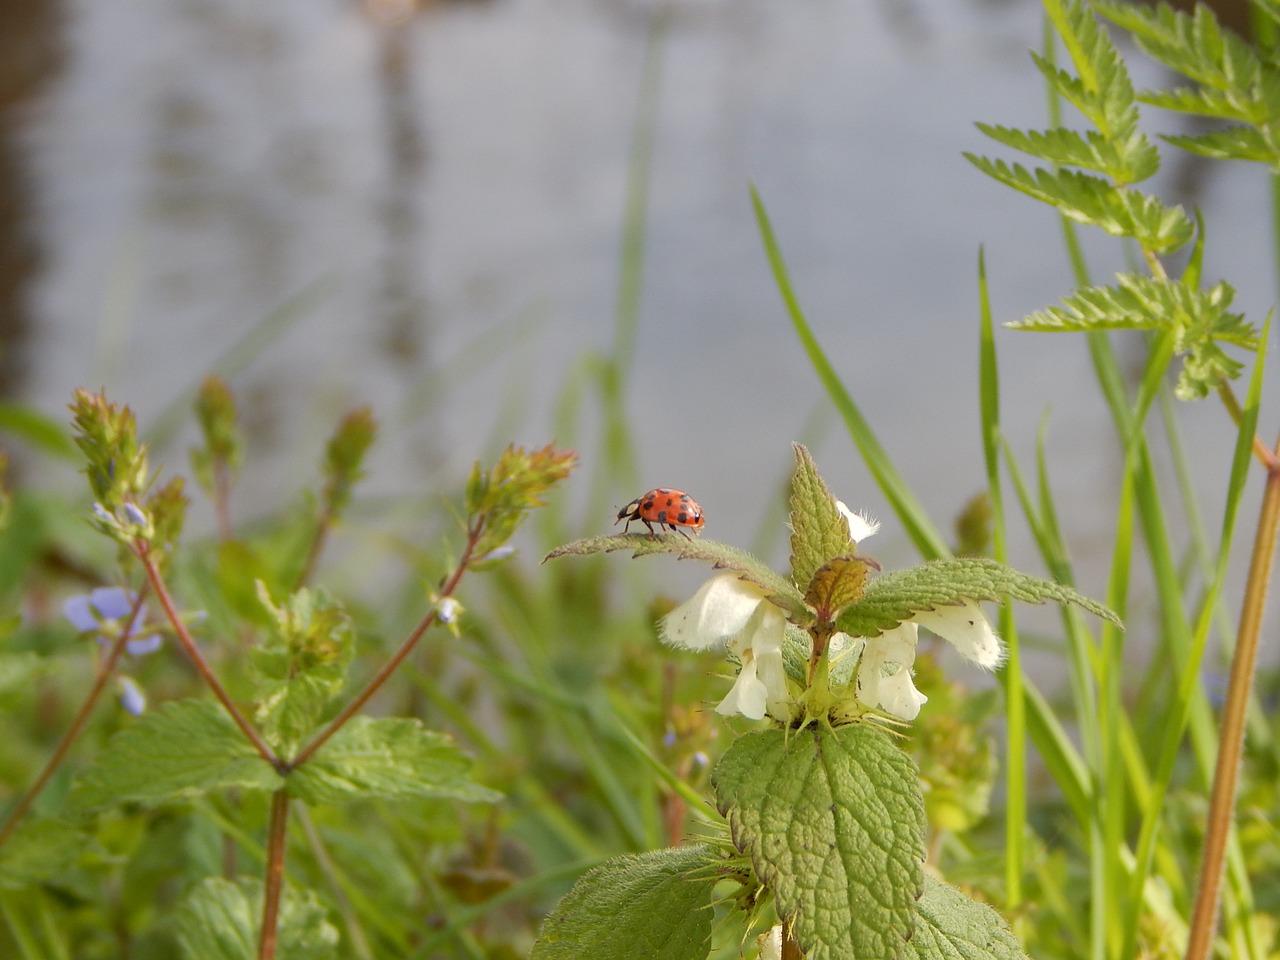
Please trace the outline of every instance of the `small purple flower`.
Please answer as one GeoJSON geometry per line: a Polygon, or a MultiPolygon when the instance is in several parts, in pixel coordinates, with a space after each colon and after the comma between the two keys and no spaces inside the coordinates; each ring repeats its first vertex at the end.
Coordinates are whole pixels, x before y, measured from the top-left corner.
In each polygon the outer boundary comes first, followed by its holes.
{"type": "Polygon", "coordinates": [[[145,527],[148,522],[147,515],[135,504],[131,502],[124,503],[124,511],[129,520],[135,525],[145,527]]]}
{"type": "Polygon", "coordinates": [[[144,693],[132,679],[126,676],[118,677],[120,689],[120,700],[124,709],[135,717],[139,716],[144,712],[146,705],[146,698],[144,693]]]}
{"type": "MultiPolygon", "coordinates": [[[[119,587],[106,587],[96,589],[89,594],[72,596],[65,601],[62,612],[77,630],[86,633],[98,631],[95,639],[105,646],[112,641],[102,630],[107,621],[116,621],[107,631],[114,637],[123,629],[127,629],[131,637],[137,633],[145,619],[146,609],[144,605],[140,607],[127,628],[119,626],[118,621],[123,621],[129,615],[137,596],[119,587]]],[[[142,656],[153,652],[161,646],[162,638],[158,633],[126,641],[126,649],[131,656],[142,656]]]]}

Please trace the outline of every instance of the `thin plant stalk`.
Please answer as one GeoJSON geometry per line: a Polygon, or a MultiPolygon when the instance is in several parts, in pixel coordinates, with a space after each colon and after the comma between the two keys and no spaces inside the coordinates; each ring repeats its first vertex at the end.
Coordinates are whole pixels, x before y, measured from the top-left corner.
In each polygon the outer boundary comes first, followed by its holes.
{"type": "Polygon", "coordinates": [[[0,847],[6,842],[47,785],[53,774],[61,765],[71,748],[82,732],[107,683],[110,679],[132,633],[132,627],[144,600],[145,590],[138,590],[124,627],[116,638],[99,667],[93,683],[83,703],[43,769],[29,789],[25,792],[0,829],[0,847]]]}
{"type": "Polygon", "coordinates": [[[1246,585],[1235,652],[1232,659],[1227,696],[1222,716],[1220,742],[1208,817],[1206,837],[1185,960],[1205,960],[1209,954],[1216,927],[1224,865],[1233,818],[1247,707],[1255,670],[1257,652],[1267,591],[1271,578],[1280,519],[1280,448],[1279,444],[1269,468],[1246,585]]]}
{"type": "Polygon", "coordinates": [[[262,960],[273,960],[276,951],[279,908],[283,884],[286,833],[288,817],[289,797],[286,789],[282,788],[273,793],[269,822],[262,923],[260,934],[258,958],[262,960]]]}
{"type": "MultiPolygon", "coordinates": [[[[378,692],[416,645],[421,638],[438,620],[438,604],[431,610],[357,696],[353,698],[333,720],[287,764],[282,764],[281,772],[286,773],[302,765],[335,734],[378,692]]],[[[466,546],[457,565],[442,587],[439,598],[443,600],[452,596],[467,569],[484,529],[484,519],[479,519],[469,528],[466,546]]]]}
{"type": "Polygon", "coordinates": [[[148,546],[143,542],[135,545],[135,554],[142,564],[150,582],[181,644],[198,672],[236,724],[262,758],[280,773],[286,772],[284,764],[235,704],[203,656],[177,610],[158,569],[150,556],[148,546]]]}

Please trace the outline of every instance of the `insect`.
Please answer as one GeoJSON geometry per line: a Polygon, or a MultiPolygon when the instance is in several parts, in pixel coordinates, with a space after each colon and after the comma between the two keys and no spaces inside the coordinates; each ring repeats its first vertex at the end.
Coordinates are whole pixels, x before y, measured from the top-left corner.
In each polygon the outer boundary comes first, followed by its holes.
{"type": "Polygon", "coordinates": [[[704,521],[702,510],[693,499],[681,491],[669,488],[655,488],[629,503],[619,511],[615,523],[625,521],[624,534],[628,529],[630,523],[638,520],[647,527],[651,535],[657,536],[652,524],[657,524],[660,528],[664,526],[691,539],[683,528],[689,528],[700,534],[704,521]]]}

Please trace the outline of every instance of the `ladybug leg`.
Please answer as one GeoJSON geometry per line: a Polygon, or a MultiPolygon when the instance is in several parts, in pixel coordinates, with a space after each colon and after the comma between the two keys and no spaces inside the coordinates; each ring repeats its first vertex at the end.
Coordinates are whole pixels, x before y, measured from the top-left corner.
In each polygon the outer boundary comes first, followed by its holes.
{"type": "Polygon", "coordinates": [[[657,533],[655,532],[651,523],[648,519],[641,518],[641,523],[642,521],[648,530],[651,537],[656,537],[657,533]]]}
{"type": "Polygon", "coordinates": [[[684,536],[686,540],[692,541],[692,537],[689,536],[687,532],[678,528],[673,526],[672,529],[684,536]]]}

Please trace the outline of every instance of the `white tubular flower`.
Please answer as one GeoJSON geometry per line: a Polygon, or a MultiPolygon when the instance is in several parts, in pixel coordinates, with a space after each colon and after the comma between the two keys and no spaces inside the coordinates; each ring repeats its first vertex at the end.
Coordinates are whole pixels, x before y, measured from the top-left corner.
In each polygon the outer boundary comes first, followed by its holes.
{"type": "Polygon", "coordinates": [[[861,514],[852,512],[844,502],[837,499],[836,504],[837,509],[844,517],[847,523],[851,539],[856,543],[860,543],[864,539],[873,535],[877,532],[880,526],[879,522],[871,519],[861,514]]]}
{"type": "Polygon", "coordinates": [[[966,601],[962,604],[942,606],[933,611],[918,611],[907,621],[877,637],[867,639],[858,670],[856,693],[861,702],[907,720],[915,719],[927,698],[916,690],[911,679],[911,670],[915,657],[918,627],[922,626],[951,643],[968,659],[987,669],[993,669],[1001,663],[1004,653],[1002,643],[975,601],[966,601]]]}
{"type": "Polygon", "coordinates": [[[762,719],[767,713],[779,719],[789,719],[789,702],[781,645],[785,628],[781,610],[769,603],[760,601],[745,627],[729,641],[729,649],[740,658],[741,669],[730,693],[715,709],[723,715],[741,714],[751,719],[762,719]]]}
{"type": "Polygon", "coordinates": [[[765,596],[764,591],[755,584],[742,580],[734,573],[722,573],[711,578],[687,601],[677,607],[660,622],[661,639],[671,645],[694,650],[707,649],[726,642],[744,629],[765,596]]]}
{"type": "Polygon", "coordinates": [[[782,655],[785,621],[781,610],[765,600],[766,593],[755,584],[742,580],[733,572],[712,577],[688,600],[663,618],[660,627],[662,637],[668,644],[701,651],[725,644],[741,661],[741,669],[732,689],[716,709],[723,715],[740,714],[751,719],[761,719],[767,714],[783,720],[790,719],[790,703],[782,655]]]}
{"type": "Polygon", "coordinates": [[[782,925],[778,924],[765,933],[761,934],[757,937],[757,944],[759,952],[759,960],[781,960],[782,952],[782,938],[783,930],[782,925]]]}
{"type": "Polygon", "coordinates": [[[912,616],[914,621],[950,643],[966,658],[987,669],[994,669],[1004,660],[1004,652],[1002,643],[976,602],[966,600],[962,605],[942,606],[932,611],[921,611],[912,616]]]}
{"type": "Polygon", "coordinates": [[[917,642],[917,625],[907,621],[877,637],[867,640],[858,669],[855,694],[862,703],[880,709],[906,720],[915,720],[927,698],[916,689],[912,680],[911,669],[915,659],[917,642]]]}

